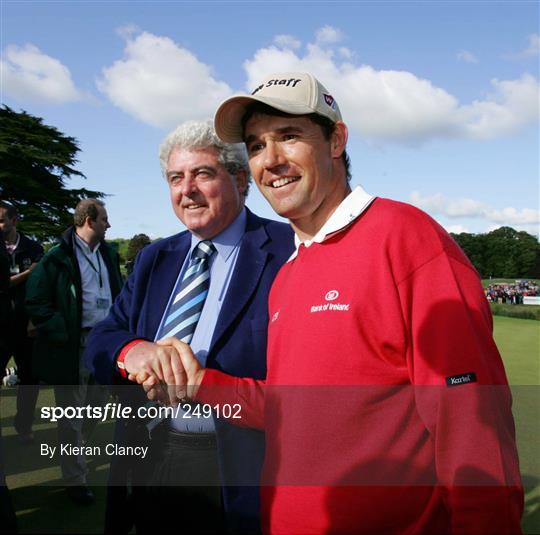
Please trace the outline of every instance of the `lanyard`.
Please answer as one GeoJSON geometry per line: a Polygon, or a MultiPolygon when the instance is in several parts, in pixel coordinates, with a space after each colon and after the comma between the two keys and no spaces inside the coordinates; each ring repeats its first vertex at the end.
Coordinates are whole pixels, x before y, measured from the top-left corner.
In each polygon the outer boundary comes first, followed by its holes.
{"type": "Polygon", "coordinates": [[[82,248],[77,242],[76,244],[77,248],[80,250],[83,256],[93,270],[94,272],[98,274],[99,281],[99,285],[100,289],[103,287],[102,276],[102,270],[99,251],[96,251],[96,255],[98,264],[98,270],[88,256],[86,254],[82,248]]]}
{"type": "Polygon", "coordinates": [[[19,245],[20,239],[20,235],[17,231],[16,235],[17,237],[15,244],[6,244],[6,250],[10,257],[11,267],[15,267],[16,263],[16,251],[19,245]]]}

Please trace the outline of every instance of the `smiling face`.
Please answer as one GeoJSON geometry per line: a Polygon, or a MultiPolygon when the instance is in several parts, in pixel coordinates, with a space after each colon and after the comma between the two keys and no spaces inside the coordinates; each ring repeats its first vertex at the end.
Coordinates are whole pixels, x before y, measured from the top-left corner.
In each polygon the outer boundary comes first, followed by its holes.
{"type": "Polygon", "coordinates": [[[231,175],[220,161],[218,151],[214,148],[191,150],[174,148],[169,155],[166,175],[170,190],[171,201],[176,215],[189,230],[201,239],[211,239],[230,225],[239,214],[244,204],[244,193],[246,189],[247,179],[244,172],[240,170],[236,177],[231,175]]]}
{"type": "Polygon", "coordinates": [[[341,157],[347,141],[347,129],[343,122],[336,123],[336,128],[330,139],[326,139],[320,126],[304,116],[275,116],[256,113],[246,122],[244,136],[248,152],[251,172],[257,185],[264,196],[279,215],[288,218],[301,239],[308,239],[314,236],[349,192],[341,157]]]}

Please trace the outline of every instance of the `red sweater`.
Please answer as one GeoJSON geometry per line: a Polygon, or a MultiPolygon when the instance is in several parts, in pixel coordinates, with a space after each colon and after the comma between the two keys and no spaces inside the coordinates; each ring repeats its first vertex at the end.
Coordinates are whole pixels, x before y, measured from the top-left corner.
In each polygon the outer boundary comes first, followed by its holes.
{"type": "Polygon", "coordinates": [[[511,399],[502,362],[493,340],[491,314],[476,271],[449,235],[425,213],[405,204],[379,198],[353,224],[323,242],[301,247],[297,257],[283,266],[274,283],[269,299],[268,372],[266,383],[230,377],[215,370],[207,370],[198,396],[201,401],[242,403],[242,425],[265,428],[267,446],[262,478],[262,519],[264,532],[279,534],[324,533],[518,533],[523,502],[511,411],[511,399]]]}

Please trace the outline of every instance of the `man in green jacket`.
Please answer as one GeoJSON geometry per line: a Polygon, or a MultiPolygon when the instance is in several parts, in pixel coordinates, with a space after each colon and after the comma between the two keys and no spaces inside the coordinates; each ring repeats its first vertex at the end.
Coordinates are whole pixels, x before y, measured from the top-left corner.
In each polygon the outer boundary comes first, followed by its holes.
{"type": "MultiPolygon", "coordinates": [[[[41,380],[54,385],[56,404],[61,407],[94,406],[104,404],[107,398],[107,392],[103,387],[91,386],[95,382],[81,360],[89,331],[105,317],[122,285],[118,256],[104,241],[106,230],[110,227],[103,202],[95,199],[86,199],[78,203],[74,213],[74,225],[63,234],[60,243],[51,249],[36,267],[28,280],[26,294],[26,306],[37,334],[33,361],[36,374],[41,380]]],[[[93,495],[86,485],[86,466],[84,455],[59,455],[63,478],[69,498],[80,505],[93,503],[93,495]]],[[[60,445],[83,446],[83,419],[61,418],[58,422],[58,436],[60,445]]]]}

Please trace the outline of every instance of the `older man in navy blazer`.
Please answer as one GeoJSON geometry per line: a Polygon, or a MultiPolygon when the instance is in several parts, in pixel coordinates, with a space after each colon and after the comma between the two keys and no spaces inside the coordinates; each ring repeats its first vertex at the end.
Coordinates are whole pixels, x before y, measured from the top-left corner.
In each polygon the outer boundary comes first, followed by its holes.
{"type": "MultiPolygon", "coordinates": [[[[180,126],[165,139],[160,148],[161,165],[169,187],[173,210],[188,230],[146,246],[138,256],[134,270],[106,319],[93,330],[87,343],[86,362],[98,381],[105,384],[129,383],[128,378],[141,373],[169,385],[179,372],[175,350],[155,343],[161,338],[172,336],[188,341],[203,365],[237,376],[264,379],[266,371],[267,298],[274,276],[293,251],[293,233],[288,225],[260,218],[243,206],[249,185],[249,169],[244,144],[225,144],[216,136],[210,123],[189,122],[180,126]],[[197,280],[188,279],[194,270],[201,270],[197,280]],[[190,291],[185,307],[182,299],[190,291]]],[[[116,533],[129,530],[129,508],[124,480],[144,484],[145,491],[135,485],[132,497],[137,532],[209,532],[254,533],[259,531],[259,494],[257,486],[264,453],[264,436],[258,431],[235,427],[215,418],[180,418],[166,420],[152,429],[150,442],[151,462],[143,464],[142,476],[127,473],[134,467],[133,459],[112,460],[106,531],[116,533]],[[194,525],[184,525],[187,517],[198,519],[194,525]],[[190,515],[181,514],[183,509],[190,511],[190,515]]],[[[145,435],[138,420],[119,420],[115,440],[122,445],[142,440],[145,435]]],[[[129,398],[145,397],[140,386],[131,385],[129,398]]]]}

